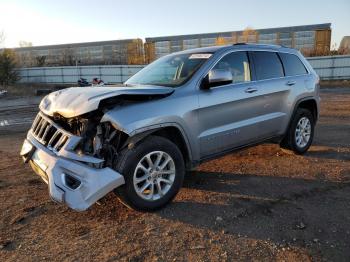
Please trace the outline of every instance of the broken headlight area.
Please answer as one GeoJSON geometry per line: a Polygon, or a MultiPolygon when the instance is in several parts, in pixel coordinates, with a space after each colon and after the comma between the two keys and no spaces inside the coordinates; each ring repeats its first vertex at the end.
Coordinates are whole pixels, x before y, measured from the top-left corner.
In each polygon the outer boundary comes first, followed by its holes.
{"type": "Polygon", "coordinates": [[[104,160],[104,167],[114,167],[119,153],[128,137],[125,133],[115,129],[110,123],[100,123],[94,127],[92,132],[88,132],[82,135],[82,139],[77,148],[76,147],[77,152],[90,155],[94,157],[99,158],[104,160]]]}
{"type": "Polygon", "coordinates": [[[54,117],[55,122],[61,125],[66,130],[77,136],[82,138],[75,149],[77,154],[90,156],[104,160],[103,165],[98,167],[113,167],[117,158],[118,154],[128,137],[126,134],[116,129],[108,122],[102,123],[100,122],[102,115],[95,112],[94,114],[89,114],[82,116],[68,119],[56,114],[54,117]]]}

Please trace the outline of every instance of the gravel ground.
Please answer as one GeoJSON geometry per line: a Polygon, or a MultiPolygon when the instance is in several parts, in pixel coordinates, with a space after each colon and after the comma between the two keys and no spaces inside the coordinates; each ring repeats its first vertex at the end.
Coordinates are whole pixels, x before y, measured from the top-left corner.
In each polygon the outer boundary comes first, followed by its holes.
{"type": "MultiPolygon", "coordinates": [[[[29,166],[23,164],[18,154],[28,124],[0,127],[0,261],[36,261],[40,260],[63,261],[227,261],[350,261],[350,88],[322,89],[321,117],[317,126],[315,140],[309,152],[303,156],[290,155],[275,145],[265,144],[232,154],[203,164],[194,172],[188,173],[184,186],[172,204],[161,210],[153,213],[142,213],[128,209],[119,203],[112,193],[86,211],[79,213],[51,201],[48,195],[47,187],[31,170],[29,166]]],[[[14,110],[11,114],[0,108],[1,118],[17,119],[34,116],[35,106],[31,106],[26,110],[14,110]]]]}

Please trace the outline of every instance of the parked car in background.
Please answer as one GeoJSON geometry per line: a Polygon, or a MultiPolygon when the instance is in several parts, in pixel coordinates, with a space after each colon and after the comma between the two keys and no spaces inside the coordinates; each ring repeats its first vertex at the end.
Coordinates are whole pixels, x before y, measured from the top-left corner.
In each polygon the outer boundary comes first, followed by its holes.
{"type": "Polygon", "coordinates": [[[84,210],[113,189],[126,205],[139,210],[153,210],[163,206],[173,199],[181,187],[186,172],[203,162],[242,148],[268,142],[279,143],[282,147],[298,154],[304,154],[311,145],[319,112],[319,78],[306,60],[298,51],[280,46],[245,44],[202,48],[184,51],[165,56],[147,66],[128,80],[123,87],[106,86],[100,87],[69,88],[52,93],[45,97],[40,104],[40,110],[24,142],[21,155],[48,184],[51,197],[55,200],[66,204],[76,210],[84,210]]]}

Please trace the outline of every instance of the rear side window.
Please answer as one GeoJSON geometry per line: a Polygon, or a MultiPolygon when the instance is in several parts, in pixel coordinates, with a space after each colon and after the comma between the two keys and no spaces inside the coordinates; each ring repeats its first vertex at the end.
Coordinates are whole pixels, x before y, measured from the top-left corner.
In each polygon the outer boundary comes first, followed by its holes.
{"type": "Polygon", "coordinates": [[[293,76],[298,75],[307,74],[307,71],[305,67],[298,57],[296,55],[292,54],[283,53],[279,53],[280,56],[285,70],[285,75],[288,76],[293,76]]]}
{"type": "Polygon", "coordinates": [[[225,56],[217,63],[213,69],[227,69],[231,71],[233,78],[233,83],[238,83],[250,81],[251,79],[249,64],[248,57],[246,52],[233,52],[225,56]]]}
{"type": "Polygon", "coordinates": [[[283,77],[284,76],[283,69],[281,62],[276,52],[254,51],[256,52],[251,52],[254,60],[254,64],[257,80],[261,80],[275,78],[283,77]]]}

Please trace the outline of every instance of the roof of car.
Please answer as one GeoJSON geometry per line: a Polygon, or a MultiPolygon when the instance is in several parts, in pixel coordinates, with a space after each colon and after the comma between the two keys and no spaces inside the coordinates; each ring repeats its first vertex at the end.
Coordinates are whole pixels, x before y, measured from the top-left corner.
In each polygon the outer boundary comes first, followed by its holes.
{"type": "Polygon", "coordinates": [[[262,44],[242,43],[239,43],[231,45],[215,46],[198,48],[185,50],[178,53],[214,53],[219,50],[226,50],[233,49],[231,50],[238,49],[248,49],[246,50],[252,49],[257,50],[255,49],[268,50],[277,50],[281,51],[286,50],[292,50],[297,51],[294,49],[290,48],[279,45],[262,44]]]}

